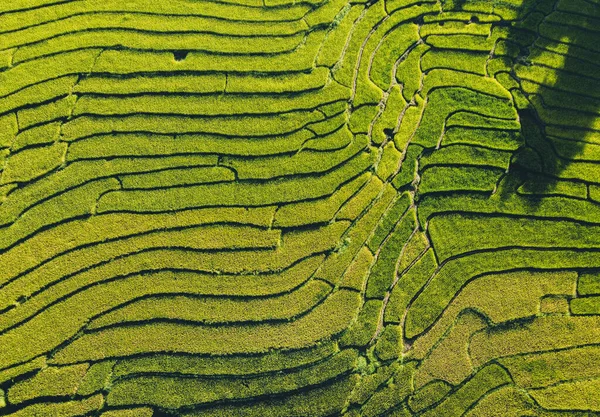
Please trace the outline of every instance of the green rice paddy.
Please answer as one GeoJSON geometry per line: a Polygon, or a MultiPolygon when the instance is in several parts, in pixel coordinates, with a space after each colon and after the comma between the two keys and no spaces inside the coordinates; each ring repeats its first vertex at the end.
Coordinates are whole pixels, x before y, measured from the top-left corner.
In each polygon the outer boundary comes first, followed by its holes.
{"type": "Polygon", "coordinates": [[[0,417],[202,417],[206,416],[309,417],[451,417],[600,416],[600,0],[1,0],[0,5],[0,417]]]}

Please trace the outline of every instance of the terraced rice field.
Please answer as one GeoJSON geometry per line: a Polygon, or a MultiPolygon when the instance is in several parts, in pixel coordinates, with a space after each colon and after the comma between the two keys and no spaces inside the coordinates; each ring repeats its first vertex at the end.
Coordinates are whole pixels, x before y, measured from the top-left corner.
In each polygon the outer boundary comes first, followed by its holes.
{"type": "Polygon", "coordinates": [[[2,0],[0,8],[0,416],[99,416],[103,417],[226,416],[469,416],[600,416],[600,0],[125,0],[2,0]]]}

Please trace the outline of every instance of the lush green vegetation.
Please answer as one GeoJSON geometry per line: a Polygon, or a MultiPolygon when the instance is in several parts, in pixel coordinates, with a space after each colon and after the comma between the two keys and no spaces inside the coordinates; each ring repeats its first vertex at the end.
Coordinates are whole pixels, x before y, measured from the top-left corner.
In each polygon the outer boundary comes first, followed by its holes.
{"type": "Polygon", "coordinates": [[[600,416],[600,0],[6,0],[0,3],[0,417],[154,417],[195,416],[320,417],[399,417],[600,416]]]}

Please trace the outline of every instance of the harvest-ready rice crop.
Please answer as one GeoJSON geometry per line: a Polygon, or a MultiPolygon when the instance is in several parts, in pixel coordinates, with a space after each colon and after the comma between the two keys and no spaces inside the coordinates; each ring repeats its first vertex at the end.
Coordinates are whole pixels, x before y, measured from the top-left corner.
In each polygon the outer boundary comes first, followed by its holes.
{"type": "Polygon", "coordinates": [[[185,417],[224,416],[291,417],[405,417],[600,416],[600,0],[1,0],[0,5],[0,417],[185,417]]]}

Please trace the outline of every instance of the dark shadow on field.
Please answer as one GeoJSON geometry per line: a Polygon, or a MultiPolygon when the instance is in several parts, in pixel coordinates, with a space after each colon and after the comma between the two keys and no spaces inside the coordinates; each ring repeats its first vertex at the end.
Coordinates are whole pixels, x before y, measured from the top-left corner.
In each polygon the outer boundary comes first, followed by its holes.
{"type": "MultiPolygon", "coordinates": [[[[568,101],[571,108],[575,110],[567,119],[562,117],[558,120],[539,111],[539,103],[534,105],[529,96],[520,89],[526,99],[519,107],[518,113],[521,124],[521,132],[524,143],[513,156],[511,165],[501,191],[501,197],[507,198],[518,190],[530,194],[526,200],[535,208],[540,203],[541,197],[554,189],[558,179],[576,156],[581,153],[585,145],[584,140],[587,133],[592,129],[600,111],[600,61],[595,62],[578,58],[578,52],[595,51],[595,56],[599,55],[600,35],[590,29],[598,28],[598,20],[578,10],[577,13],[569,12],[570,25],[548,26],[556,29],[556,34],[565,37],[561,40],[568,44],[564,57],[562,70],[553,70],[555,78],[552,83],[545,86],[540,85],[536,92],[543,105],[545,96],[558,93],[562,94],[561,103],[568,101]],[[563,128],[563,139],[556,142],[558,146],[553,143],[547,133],[547,126],[565,125],[565,120],[568,125],[563,128]],[[585,81],[585,93],[580,95],[568,93],[586,73],[588,77],[585,81]],[[589,78],[590,73],[598,78],[589,78]]],[[[511,71],[512,77],[519,81],[514,69],[521,65],[535,65],[535,61],[540,55],[540,49],[533,47],[548,40],[540,33],[540,24],[550,16],[555,17],[566,16],[557,9],[558,3],[567,4],[569,0],[523,0],[516,19],[511,22],[503,22],[497,23],[508,28],[506,40],[515,50],[511,71]]],[[[476,11],[471,5],[481,4],[482,0],[446,0],[441,2],[445,11],[476,11]]],[[[580,0],[577,2],[592,8],[600,8],[600,3],[595,0],[580,0]]],[[[555,104],[544,103],[547,108],[556,111],[555,104]]],[[[563,117],[569,113],[561,112],[563,117]]]]}

